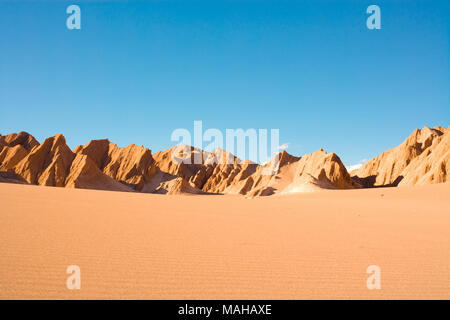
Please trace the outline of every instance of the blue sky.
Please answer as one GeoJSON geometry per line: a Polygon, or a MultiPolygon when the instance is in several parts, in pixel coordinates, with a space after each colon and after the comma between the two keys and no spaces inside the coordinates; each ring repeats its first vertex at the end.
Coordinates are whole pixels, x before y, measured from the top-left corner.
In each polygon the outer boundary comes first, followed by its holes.
{"type": "Polygon", "coordinates": [[[279,1],[144,1],[136,2],[114,1],[74,1],[59,1],[1,1],[0,9],[0,134],[27,130],[40,141],[57,133],[63,133],[72,148],[93,139],[107,138],[121,146],[133,143],[151,148],[155,152],[173,146],[170,136],[175,128],[193,129],[193,120],[202,120],[204,129],[249,128],[279,128],[281,143],[290,142],[288,152],[297,155],[313,152],[320,148],[337,153],[346,165],[358,163],[400,143],[416,128],[426,126],[450,126],[449,69],[450,1],[279,1]],[[82,30],[67,30],[66,6],[77,3],[81,9],[82,30]],[[366,8],[373,3],[381,7],[381,30],[368,30],[366,8]]]}

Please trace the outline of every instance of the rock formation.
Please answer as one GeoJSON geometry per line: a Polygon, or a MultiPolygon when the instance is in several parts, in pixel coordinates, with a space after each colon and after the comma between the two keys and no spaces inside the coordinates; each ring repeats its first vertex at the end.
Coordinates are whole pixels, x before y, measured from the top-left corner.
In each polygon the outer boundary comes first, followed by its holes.
{"type": "Polygon", "coordinates": [[[427,126],[422,129],[417,129],[400,145],[384,152],[377,157],[370,160],[358,169],[352,172],[353,179],[361,184],[365,187],[384,186],[413,185],[417,184],[446,182],[448,174],[450,150],[449,145],[449,129],[441,127],[436,127],[432,129],[427,126]]]}
{"type": "Polygon", "coordinates": [[[352,172],[352,178],[336,153],[328,153],[321,149],[313,153],[300,157],[292,156],[283,150],[264,165],[241,160],[230,153],[220,149],[208,152],[189,146],[178,146],[153,154],[145,147],[132,144],[122,148],[106,139],[91,141],[83,146],[78,146],[72,151],[67,145],[64,137],[59,134],[47,139],[41,144],[32,136],[24,132],[4,136],[0,135],[0,182],[25,183],[49,186],[166,194],[238,194],[249,197],[306,192],[327,189],[348,189],[366,187],[411,185],[446,182],[450,169],[450,130],[442,127],[417,129],[400,145],[383,153],[352,172]]]}
{"type": "Polygon", "coordinates": [[[70,166],[70,172],[65,181],[65,187],[72,188],[95,189],[100,190],[123,191],[133,191],[133,189],[117,181],[105,174],[100,170],[95,162],[86,155],[78,153],[70,166]]]}
{"type": "Polygon", "coordinates": [[[28,154],[27,150],[20,145],[17,145],[13,147],[4,146],[0,152],[0,171],[8,171],[13,168],[28,154]]]}
{"type": "Polygon", "coordinates": [[[91,159],[102,172],[113,179],[122,183],[138,191],[142,190],[144,185],[157,170],[153,164],[153,159],[150,150],[142,146],[130,145],[124,148],[120,148],[115,144],[109,142],[107,139],[102,140],[94,140],[83,146],[79,146],[73,151],[76,153],[86,155],[91,159]]]}
{"type": "Polygon", "coordinates": [[[39,145],[38,141],[34,137],[29,134],[25,132],[21,132],[17,134],[13,133],[5,136],[0,135],[0,171],[8,171],[12,169],[19,162],[35,147],[39,145]]]}
{"type": "Polygon", "coordinates": [[[47,139],[41,144],[33,148],[30,153],[17,164],[14,168],[15,173],[16,173],[25,179],[28,183],[49,186],[65,187],[65,180],[69,172],[70,167],[75,155],[67,145],[64,137],[60,134],[59,134],[47,139]]]}
{"type": "Polygon", "coordinates": [[[25,132],[21,132],[19,133],[14,133],[4,136],[0,136],[0,147],[2,144],[2,139],[6,145],[6,146],[13,147],[17,145],[21,145],[22,147],[28,151],[31,151],[34,147],[39,145],[38,141],[32,136],[29,134],[25,132]]]}

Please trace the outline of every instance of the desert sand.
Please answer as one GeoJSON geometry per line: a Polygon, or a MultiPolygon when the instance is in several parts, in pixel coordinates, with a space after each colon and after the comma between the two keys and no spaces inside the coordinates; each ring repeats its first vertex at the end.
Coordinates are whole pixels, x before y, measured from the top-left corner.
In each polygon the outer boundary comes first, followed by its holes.
{"type": "Polygon", "coordinates": [[[450,299],[450,183],[415,186],[346,190],[334,190],[248,199],[237,195],[166,195],[62,188],[2,183],[0,187],[0,299],[7,299],[241,299],[433,299],[450,299]],[[81,269],[81,290],[66,289],[67,265],[78,265],[81,269]],[[367,290],[368,265],[378,265],[381,269],[381,290],[367,290]]]}

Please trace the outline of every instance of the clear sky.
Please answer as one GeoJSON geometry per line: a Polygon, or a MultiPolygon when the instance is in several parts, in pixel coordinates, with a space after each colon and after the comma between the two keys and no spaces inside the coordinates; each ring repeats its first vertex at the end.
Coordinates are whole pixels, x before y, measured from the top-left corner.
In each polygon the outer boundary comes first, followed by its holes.
{"type": "Polygon", "coordinates": [[[122,147],[132,143],[147,146],[155,152],[173,146],[169,136],[175,128],[192,129],[194,120],[202,120],[204,128],[263,128],[280,130],[280,143],[290,143],[287,151],[298,156],[322,148],[337,153],[346,165],[356,164],[402,142],[414,129],[426,126],[450,126],[449,69],[450,1],[379,0],[327,1],[138,1],[59,1],[0,1],[0,134],[27,130],[40,141],[57,133],[64,133],[70,148],[93,139],[108,138],[122,147]],[[366,26],[366,7],[376,3],[381,9],[381,30],[369,30],[366,26]],[[81,7],[81,30],[68,30],[66,9],[72,3],[81,7]]]}

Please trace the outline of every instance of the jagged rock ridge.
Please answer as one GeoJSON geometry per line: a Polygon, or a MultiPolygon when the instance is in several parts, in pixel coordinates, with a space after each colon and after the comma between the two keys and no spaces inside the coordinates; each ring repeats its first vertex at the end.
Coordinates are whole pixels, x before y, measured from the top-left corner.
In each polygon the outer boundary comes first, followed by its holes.
{"type": "Polygon", "coordinates": [[[27,183],[48,186],[168,194],[238,194],[250,197],[315,191],[325,189],[348,189],[366,187],[408,185],[446,182],[450,167],[450,130],[442,127],[426,128],[414,131],[401,145],[385,152],[368,162],[350,175],[336,153],[328,153],[321,149],[313,153],[298,157],[291,155],[285,151],[279,153],[268,163],[262,165],[241,160],[230,153],[220,149],[208,152],[189,146],[176,146],[167,150],[152,154],[150,149],[132,144],[122,149],[107,139],[93,140],[85,145],[76,147],[73,151],[67,146],[65,138],[59,134],[47,139],[41,144],[29,134],[24,132],[4,136],[0,135],[0,182],[27,183]]]}
{"type": "Polygon", "coordinates": [[[417,129],[402,143],[398,146],[384,152],[378,156],[370,160],[358,169],[352,172],[353,179],[365,187],[388,186],[401,186],[434,183],[440,183],[448,181],[450,166],[450,130],[442,127],[429,128],[425,127],[422,129],[417,129]]]}

